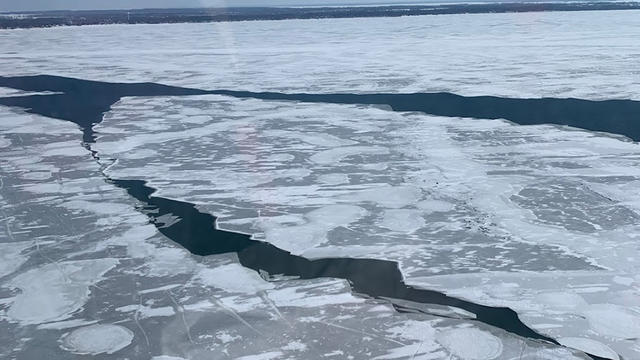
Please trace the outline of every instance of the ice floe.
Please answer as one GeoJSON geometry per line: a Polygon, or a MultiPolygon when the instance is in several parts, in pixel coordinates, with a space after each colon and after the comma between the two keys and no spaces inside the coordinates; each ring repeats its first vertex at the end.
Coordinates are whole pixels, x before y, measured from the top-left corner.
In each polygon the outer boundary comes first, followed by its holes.
{"type": "Polygon", "coordinates": [[[44,265],[20,274],[13,278],[7,285],[20,289],[20,293],[15,297],[13,302],[7,312],[7,316],[11,319],[26,324],[40,324],[46,322],[63,320],[69,318],[73,313],[82,308],[90,293],[90,287],[100,281],[103,275],[118,263],[117,259],[103,258],[103,259],[68,261],[44,265]]]}
{"type": "Polygon", "coordinates": [[[77,329],[66,335],[61,340],[61,347],[66,350],[78,354],[92,355],[105,354],[112,354],[131,344],[134,337],[133,332],[123,326],[107,324],[98,324],[77,329]]]}

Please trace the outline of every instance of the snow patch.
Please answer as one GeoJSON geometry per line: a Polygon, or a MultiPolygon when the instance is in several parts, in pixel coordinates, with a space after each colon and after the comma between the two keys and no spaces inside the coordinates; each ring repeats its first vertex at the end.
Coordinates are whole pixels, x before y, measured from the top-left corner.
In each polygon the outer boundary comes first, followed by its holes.
{"type": "Polygon", "coordinates": [[[639,314],[619,305],[607,304],[593,304],[582,312],[587,318],[592,329],[602,335],[623,339],[636,338],[640,338],[640,318],[639,314]]]}
{"type": "Polygon", "coordinates": [[[294,351],[303,351],[307,350],[307,345],[299,341],[292,341],[286,345],[282,347],[283,350],[294,351]]]}
{"type": "Polygon", "coordinates": [[[146,306],[136,305],[129,305],[120,307],[115,309],[116,311],[123,312],[136,312],[140,318],[163,317],[167,317],[175,315],[175,311],[173,307],[169,306],[154,308],[146,306]]]}
{"type": "Polygon", "coordinates": [[[256,272],[234,263],[234,264],[221,265],[214,268],[205,268],[199,271],[196,278],[205,285],[218,288],[229,292],[251,294],[271,289],[275,286],[260,277],[256,272]]]}
{"type": "Polygon", "coordinates": [[[546,292],[538,295],[536,299],[539,303],[544,305],[553,309],[566,310],[577,310],[586,306],[587,306],[587,303],[583,297],[578,294],[567,292],[546,292]]]}
{"type": "Polygon", "coordinates": [[[565,346],[585,352],[590,354],[609,359],[614,360],[619,360],[618,354],[606,345],[594,340],[586,338],[572,337],[565,337],[557,339],[559,343],[565,346]]]}
{"type": "Polygon", "coordinates": [[[322,294],[314,293],[306,290],[314,290],[314,286],[300,287],[291,287],[271,290],[267,292],[269,297],[278,306],[293,306],[307,308],[316,308],[328,305],[356,303],[363,303],[366,299],[357,297],[348,292],[344,292],[346,285],[343,281],[331,281],[333,282],[323,283],[329,286],[322,294]]]}
{"type": "Polygon", "coordinates": [[[446,212],[450,211],[454,209],[454,205],[448,202],[440,200],[434,200],[428,199],[430,200],[424,200],[416,203],[416,207],[430,213],[435,212],[446,212]]]}
{"type": "Polygon", "coordinates": [[[12,144],[10,139],[5,138],[4,136],[0,136],[0,148],[3,148],[8,147],[12,144]]]}
{"type": "Polygon", "coordinates": [[[320,183],[328,185],[337,185],[342,184],[349,183],[349,178],[348,174],[338,173],[333,173],[329,174],[325,174],[319,175],[317,179],[320,183]]]}
{"type": "Polygon", "coordinates": [[[335,148],[319,152],[311,156],[310,160],[318,164],[327,165],[334,165],[351,156],[358,155],[384,155],[390,153],[388,148],[377,146],[352,146],[350,147],[343,147],[335,148]]]}
{"type": "Polygon", "coordinates": [[[237,357],[236,360],[268,360],[281,358],[284,354],[282,352],[278,351],[270,351],[272,352],[267,352],[260,354],[243,356],[241,357],[237,357]]]}
{"type": "Polygon", "coordinates": [[[17,270],[27,259],[27,256],[21,254],[23,250],[24,250],[33,245],[33,242],[27,241],[28,242],[4,243],[0,243],[0,278],[10,274],[17,270]]]}
{"type": "Polygon", "coordinates": [[[497,337],[485,331],[475,328],[458,328],[445,331],[437,334],[436,339],[439,343],[450,351],[454,355],[466,360],[488,360],[497,358],[501,355],[503,348],[502,341],[497,337]]]}
{"type": "Polygon", "coordinates": [[[76,319],[72,320],[69,320],[49,323],[38,325],[36,329],[55,330],[59,330],[95,324],[98,321],[96,320],[89,321],[81,319],[76,319]]]}
{"type": "Polygon", "coordinates": [[[414,232],[425,225],[425,221],[421,214],[421,211],[410,209],[393,209],[389,210],[385,210],[383,219],[378,225],[396,232],[400,232],[409,234],[414,232]]]}
{"type": "Polygon", "coordinates": [[[265,237],[267,241],[294,254],[298,255],[309,249],[326,242],[327,240],[326,236],[328,231],[340,226],[345,226],[357,220],[367,214],[366,210],[358,206],[350,205],[329,205],[309,212],[305,216],[308,221],[306,224],[283,227],[275,225],[272,223],[263,223],[261,227],[265,228],[265,237]]]}
{"type": "Polygon", "coordinates": [[[353,145],[357,143],[357,142],[347,139],[343,139],[326,133],[310,132],[303,132],[280,130],[268,130],[263,132],[267,136],[278,137],[286,139],[295,139],[312,145],[324,147],[337,147],[353,145]]]}
{"type": "Polygon", "coordinates": [[[421,196],[421,191],[419,188],[412,186],[383,186],[362,190],[349,194],[344,195],[338,198],[344,200],[349,200],[363,202],[373,202],[387,208],[401,208],[416,203],[421,196]]]}

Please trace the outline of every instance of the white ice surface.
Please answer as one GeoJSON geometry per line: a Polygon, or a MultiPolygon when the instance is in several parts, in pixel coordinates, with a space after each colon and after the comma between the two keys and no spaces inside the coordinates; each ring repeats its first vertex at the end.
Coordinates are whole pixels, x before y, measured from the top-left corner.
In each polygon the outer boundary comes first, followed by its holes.
{"type": "Polygon", "coordinates": [[[312,308],[325,305],[346,304],[356,304],[364,302],[364,300],[349,293],[342,293],[341,290],[345,289],[343,281],[331,281],[325,289],[328,293],[314,293],[313,291],[316,286],[302,286],[293,288],[276,289],[268,291],[269,296],[277,306],[292,306],[312,308]]]}
{"type": "Polygon", "coordinates": [[[583,310],[583,314],[585,315],[594,331],[605,336],[621,339],[636,339],[640,338],[640,312],[623,306],[610,304],[595,304],[587,307],[583,310]]]}
{"type": "MultiPolygon", "coordinates": [[[[0,278],[10,274],[20,267],[27,259],[27,256],[23,255],[22,252],[29,247],[33,246],[33,242],[20,242],[16,243],[0,243],[0,278]]],[[[3,222],[11,222],[10,218],[3,219],[3,222]]],[[[7,228],[12,225],[6,224],[7,228]]]]}
{"type": "Polygon", "coordinates": [[[272,351],[268,352],[265,352],[260,354],[243,356],[236,359],[239,360],[269,360],[281,358],[284,354],[282,352],[278,351],[272,351]]]}
{"type": "Polygon", "coordinates": [[[412,233],[421,228],[425,225],[425,221],[422,217],[422,213],[420,211],[411,209],[389,209],[384,212],[384,217],[380,224],[381,227],[387,228],[393,231],[405,233],[412,233]]]}
{"type": "Polygon", "coordinates": [[[386,154],[389,152],[386,148],[371,146],[353,146],[351,147],[340,147],[328,150],[321,151],[311,156],[309,159],[314,162],[323,165],[331,165],[339,162],[345,158],[355,155],[368,154],[386,154]]]}
{"type": "Polygon", "coordinates": [[[594,355],[614,353],[632,358],[636,351],[638,324],[640,320],[640,312],[637,305],[638,295],[635,284],[630,287],[616,283],[611,279],[616,276],[607,272],[550,272],[538,274],[493,273],[466,275],[452,275],[415,279],[410,282],[425,287],[446,290],[450,295],[470,299],[492,306],[507,306],[518,312],[521,320],[535,329],[558,339],[566,346],[585,351],[592,350],[594,355]],[[566,345],[562,339],[568,339],[566,345]]]}
{"type": "Polygon", "coordinates": [[[11,145],[11,141],[8,139],[2,136],[0,136],[0,148],[4,148],[7,147],[11,145]]]}
{"type": "Polygon", "coordinates": [[[569,337],[557,339],[562,345],[581,350],[593,355],[599,356],[605,358],[615,360],[619,360],[618,354],[610,348],[602,343],[588,338],[578,338],[569,337]]]}
{"type": "Polygon", "coordinates": [[[362,202],[369,202],[378,204],[384,207],[396,209],[397,208],[401,208],[416,203],[421,197],[421,191],[419,188],[411,186],[381,186],[363,190],[342,196],[341,199],[346,200],[362,202]]]}
{"type": "Polygon", "coordinates": [[[197,276],[200,282],[205,285],[219,288],[232,293],[246,293],[253,294],[262,291],[272,289],[273,285],[265,281],[255,271],[243,267],[239,264],[233,264],[223,265],[212,268],[206,268],[199,271],[197,276]]]}
{"type": "Polygon", "coordinates": [[[146,318],[163,316],[164,317],[169,317],[175,315],[175,311],[173,307],[169,306],[159,307],[154,308],[146,306],[142,306],[138,304],[133,305],[129,305],[120,307],[115,309],[117,311],[126,313],[129,312],[135,312],[135,316],[139,318],[146,318]]]}
{"type": "Polygon", "coordinates": [[[488,360],[498,358],[502,353],[503,346],[501,340],[497,337],[487,332],[470,327],[452,329],[435,335],[438,342],[451,351],[451,353],[463,359],[474,360],[488,360]]]}
{"type": "Polygon", "coordinates": [[[39,95],[43,95],[60,94],[57,92],[47,91],[37,92],[23,91],[5,87],[0,87],[0,97],[26,96],[39,95]]]}
{"type": "Polygon", "coordinates": [[[264,224],[265,234],[266,240],[281,248],[286,249],[294,254],[300,254],[309,249],[327,242],[327,232],[337,227],[346,226],[362,217],[366,214],[366,210],[360,207],[351,205],[331,205],[319,208],[305,214],[307,222],[303,224],[294,226],[280,226],[269,223],[264,224]]]}
{"type": "Polygon", "coordinates": [[[73,328],[83,326],[91,325],[97,322],[96,320],[89,321],[80,319],[74,319],[72,320],[67,320],[61,321],[42,324],[37,327],[39,329],[52,329],[59,330],[73,328]]]}

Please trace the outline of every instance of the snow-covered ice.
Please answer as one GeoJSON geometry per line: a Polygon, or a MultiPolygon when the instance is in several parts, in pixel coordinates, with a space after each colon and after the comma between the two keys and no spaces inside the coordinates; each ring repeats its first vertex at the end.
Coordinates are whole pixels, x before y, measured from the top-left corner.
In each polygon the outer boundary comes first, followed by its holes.
{"type": "Polygon", "coordinates": [[[572,348],[581,350],[597,356],[614,360],[619,360],[618,354],[610,348],[602,343],[588,338],[576,338],[569,337],[565,338],[561,338],[558,340],[561,344],[572,348]]]}
{"type": "MultiPolygon", "coordinates": [[[[135,207],[136,203],[125,196],[123,191],[105,182],[98,163],[87,153],[64,152],[54,157],[39,157],[42,149],[80,137],[80,129],[61,123],[57,133],[41,135],[24,133],[20,128],[27,120],[44,128],[55,125],[60,121],[1,109],[2,119],[22,119],[13,123],[2,121],[3,134],[22,146],[2,153],[3,167],[2,209],[4,217],[11,217],[3,234],[3,246],[13,251],[17,262],[5,264],[7,270],[0,289],[1,355],[11,358],[19,354],[29,357],[68,358],[69,354],[101,354],[131,358],[182,359],[209,359],[220,354],[232,354],[237,357],[279,353],[286,357],[320,358],[330,354],[358,358],[389,358],[397,354],[421,354],[430,358],[445,356],[451,351],[432,340],[420,335],[420,329],[430,329],[429,335],[465,324],[463,320],[448,320],[442,324],[438,316],[399,314],[386,302],[366,299],[352,293],[346,281],[333,279],[264,281],[258,274],[240,266],[235,255],[227,254],[196,258],[161,235],[135,207]],[[20,176],[34,168],[48,168],[53,177],[26,179],[20,176]],[[413,332],[396,330],[414,328],[413,332]],[[346,349],[344,343],[354,344],[346,349]]],[[[255,222],[258,227],[268,223],[283,226],[315,224],[329,233],[339,228],[357,223],[370,214],[361,206],[376,206],[339,203],[316,207],[300,214],[265,216],[255,222]]],[[[508,354],[519,354],[522,340],[529,344],[531,354],[558,348],[501,333],[508,354]]],[[[354,245],[350,247],[366,256],[384,250],[385,246],[366,247],[354,245]]],[[[577,353],[565,350],[566,358],[585,359],[577,353]]],[[[342,247],[343,254],[350,255],[349,247],[342,247]]],[[[326,256],[335,255],[329,246],[326,256]]]]}
{"type": "Polygon", "coordinates": [[[134,33],[130,25],[90,26],[80,29],[69,27],[23,30],[4,30],[1,42],[5,56],[0,73],[8,75],[37,74],[44,73],[106,81],[150,81],[201,88],[223,88],[258,91],[315,92],[427,92],[447,91],[468,95],[490,95],[520,97],[570,97],[596,99],[619,98],[640,99],[640,85],[637,80],[637,10],[598,12],[538,12],[495,14],[464,14],[408,17],[235,22],[210,24],[177,24],[137,25],[134,33]]]}
{"type": "MultiPolygon", "coordinates": [[[[108,171],[113,177],[138,177],[160,185],[160,195],[186,200],[219,216],[219,227],[252,234],[294,253],[312,257],[353,256],[398,260],[406,278],[420,285],[426,276],[493,271],[596,271],[615,271],[607,278],[634,279],[637,271],[633,248],[637,216],[634,203],[619,196],[616,189],[634,176],[636,144],[613,137],[546,125],[524,127],[498,120],[453,119],[417,114],[405,114],[358,106],[234,100],[214,95],[195,98],[172,98],[172,111],[196,100],[202,112],[210,114],[222,107],[235,125],[252,124],[252,142],[232,146],[236,131],[219,119],[215,126],[231,130],[197,136],[200,156],[188,159],[179,154],[191,150],[192,139],[168,140],[160,150],[152,139],[159,161],[129,159],[126,153],[110,150],[111,138],[127,138],[127,125],[119,120],[133,116],[138,103],[151,104],[167,100],[123,99],[97,128],[100,137],[95,147],[102,154],[119,159],[108,171]],[[294,138],[272,142],[273,130],[283,127],[283,120],[269,115],[284,110],[288,113],[288,127],[297,131],[317,128],[315,117],[325,113],[325,125],[332,135],[359,144],[346,147],[363,151],[333,162],[319,163],[311,158],[329,150],[327,144],[294,138]],[[266,158],[273,152],[294,154],[295,158],[279,162],[266,158]],[[377,123],[377,129],[359,131],[358,124],[377,123]],[[234,153],[252,156],[250,162],[240,158],[229,161],[234,153]],[[327,181],[327,174],[346,173],[337,181],[327,181]],[[385,164],[378,170],[367,169],[367,164],[385,164]],[[372,154],[368,150],[373,146],[387,150],[372,154]],[[243,114],[260,113],[259,120],[243,114]],[[179,156],[180,164],[166,161],[179,156]],[[230,144],[221,148],[205,144],[230,144]],[[316,215],[322,210],[332,217],[316,215]],[[185,192],[184,183],[189,183],[190,192],[185,192]],[[346,115],[340,116],[337,109],[342,108],[346,115]]],[[[582,337],[582,327],[566,326],[558,333],[565,337],[582,337]]],[[[633,290],[633,280],[618,281],[619,291],[633,290]]],[[[632,343],[625,348],[617,341],[617,352],[635,351],[632,343]]],[[[601,336],[611,336],[607,329],[589,326],[601,336]]],[[[449,284],[440,289],[456,294],[455,284],[449,284]]],[[[614,301],[616,294],[593,303],[614,301]]],[[[477,296],[465,293],[463,297],[476,301],[477,296]]],[[[611,319],[603,312],[594,318],[611,319]]],[[[492,295],[501,300],[508,292],[492,295]]],[[[345,147],[336,142],[340,154],[345,147]]],[[[561,296],[553,301],[572,300],[561,296]]],[[[539,328],[543,333],[557,330],[539,328]]],[[[146,120],[140,117],[138,127],[146,120]]],[[[577,286],[581,278],[572,282],[577,286]]]]}
{"type": "Polygon", "coordinates": [[[206,268],[201,270],[198,274],[199,280],[205,285],[219,288],[232,293],[247,293],[254,294],[260,291],[264,291],[273,288],[273,285],[265,281],[254,271],[247,269],[236,263],[226,265],[222,265],[214,268],[206,268]]]}
{"type": "Polygon", "coordinates": [[[436,337],[437,341],[451,351],[451,353],[463,359],[476,360],[484,360],[497,359],[502,353],[502,343],[499,338],[491,334],[475,328],[456,328],[438,334],[436,337]]]}
{"type": "MultiPolygon", "coordinates": [[[[550,125],[519,126],[506,121],[442,117],[392,111],[376,106],[265,101],[211,95],[184,97],[122,98],[96,127],[99,163],[81,145],[81,131],[74,124],[0,107],[0,357],[67,358],[70,354],[112,354],[121,358],[208,359],[214,354],[248,359],[275,358],[441,359],[455,356],[462,359],[587,359],[581,350],[612,359],[640,357],[640,256],[638,244],[640,217],[638,145],[621,137],[550,125]],[[331,279],[265,281],[263,276],[241,266],[233,253],[196,258],[160,234],[135,207],[141,205],[104,179],[103,172],[114,178],[146,180],[163,197],[195,203],[199,210],[217,215],[220,228],[243,232],[306,258],[335,257],[379,258],[397,261],[407,284],[433,289],[481,304],[512,307],[527,325],[558,340],[564,347],[530,341],[469,319],[468,314],[451,317],[397,312],[386,302],[352,294],[346,281],[331,279]]],[[[109,81],[147,81],[199,88],[319,93],[340,92],[415,92],[448,91],[464,95],[640,99],[637,57],[637,11],[602,12],[449,15],[405,18],[304,20],[202,24],[136,25],[137,32],[123,25],[1,31],[0,53],[7,55],[0,66],[0,75],[54,74],[109,81]]],[[[0,97],[33,94],[1,88],[0,97]]]]}

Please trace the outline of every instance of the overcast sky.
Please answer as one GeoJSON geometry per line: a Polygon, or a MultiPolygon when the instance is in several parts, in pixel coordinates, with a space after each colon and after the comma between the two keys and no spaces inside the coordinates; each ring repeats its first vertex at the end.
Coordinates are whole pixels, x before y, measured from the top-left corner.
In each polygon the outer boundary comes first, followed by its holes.
{"type": "Polygon", "coordinates": [[[429,0],[407,0],[403,1],[399,0],[0,0],[0,11],[58,10],[101,9],[122,9],[145,8],[169,8],[192,7],[218,7],[241,6],[296,6],[307,5],[311,6],[320,5],[332,5],[390,3],[397,2],[405,3],[424,2],[429,2],[429,0]]]}

